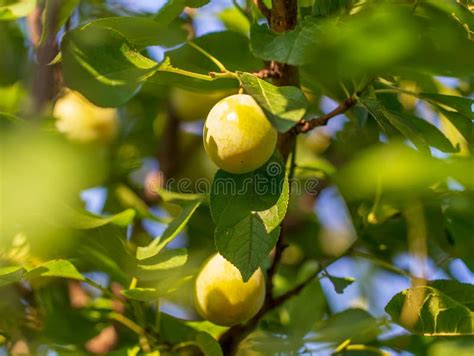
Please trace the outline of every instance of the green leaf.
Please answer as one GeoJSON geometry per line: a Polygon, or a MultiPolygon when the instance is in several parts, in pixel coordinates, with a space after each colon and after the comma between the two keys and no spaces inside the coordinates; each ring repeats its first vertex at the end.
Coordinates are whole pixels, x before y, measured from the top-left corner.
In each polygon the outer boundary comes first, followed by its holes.
{"type": "Polygon", "coordinates": [[[6,267],[0,267],[0,287],[2,287],[9,284],[19,282],[22,278],[25,272],[25,268],[18,266],[10,266],[6,267]]]}
{"type": "Polygon", "coordinates": [[[79,91],[92,102],[100,106],[117,106],[126,102],[136,93],[144,79],[153,74],[158,68],[158,63],[141,55],[135,45],[120,32],[111,27],[105,27],[98,23],[93,22],[67,33],[62,40],[61,47],[63,60],[62,65],[65,82],[71,88],[79,91]]]}
{"type": "Polygon", "coordinates": [[[191,344],[199,347],[204,355],[209,356],[222,356],[223,354],[218,342],[211,336],[205,332],[196,330],[185,324],[185,321],[173,317],[165,313],[161,313],[160,320],[160,337],[166,342],[173,345],[187,345],[191,344]]]}
{"type": "Polygon", "coordinates": [[[399,324],[414,333],[427,336],[449,336],[474,335],[474,313],[473,309],[474,291],[474,286],[453,281],[446,281],[440,280],[431,282],[429,285],[409,288],[395,295],[387,305],[385,309],[387,313],[391,316],[393,321],[399,324]]]}
{"type": "Polygon", "coordinates": [[[232,226],[218,226],[215,231],[215,241],[217,249],[221,255],[231,262],[235,266],[238,268],[244,281],[248,281],[253,274],[267,257],[275,245],[279,235],[280,227],[276,228],[269,235],[264,224],[258,215],[254,214],[250,214],[245,217],[232,226]]]}
{"type": "MultiPolygon", "coordinates": [[[[281,196],[285,194],[284,187],[285,168],[282,159],[278,155],[274,155],[265,165],[254,171],[244,174],[233,174],[220,170],[217,171],[212,184],[210,198],[210,206],[212,218],[217,226],[231,226],[250,214],[252,212],[263,212],[275,206],[278,202],[281,196]]],[[[283,212],[285,201],[284,196],[278,208],[274,208],[283,212]]],[[[264,213],[265,220],[269,222],[268,213],[264,213]]]]}
{"type": "Polygon", "coordinates": [[[355,281],[355,279],[351,277],[336,277],[331,275],[327,273],[326,275],[333,285],[335,290],[337,294],[343,294],[344,290],[355,281]]]}
{"type": "Polygon", "coordinates": [[[180,15],[183,10],[187,7],[197,8],[203,6],[211,0],[168,0],[162,8],[158,12],[155,16],[155,21],[163,25],[167,24],[180,15]]]}
{"type": "Polygon", "coordinates": [[[449,176],[467,187],[472,187],[474,183],[471,172],[471,167],[473,163],[471,159],[438,159],[421,154],[401,143],[393,143],[375,146],[360,153],[358,157],[350,162],[337,173],[336,179],[345,197],[373,197],[378,188],[393,199],[399,199],[426,193],[431,186],[438,182],[445,182],[449,176]]]}
{"type": "Polygon", "coordinates": [[[297,66],[305,64],[310,61],[306,57],[306,52],[309,47],[317,45],[319,37],[323,34],[321,30],[321,26],[318,22],[309,18],[302,20],[295,30],[290,31],[280,34],[271,31],[266,24],[255,24],[251,27],[250,40],[250,48],[253,54],[258,58],[268,61],[274,60],[279,62],[297,66]]]}
{"type": "Polygon", "coordinates": [[[406,113],[390,111],[388,112],[396,116],[410,125],[426,142],[429,146],[434,147],[442,151],[442,152],[453,153],[458,151],[452,144],[450,141],[437,127],[425,120],[416,116],[406,113]]]}
{"type": "Polygon", "coordinates": [[[139,287],[131,289],[122,290],[120,293],[130,299],[135,300],[141,301],[148,302],[154,301],[171,293],[177,290],[181,286],[186,283],[192,280],[193,276],[187,276],[179,278],[174,277],[160,278],[155,288],[145,288],[139,287]]]}
{"type": "Polygon", "coordinates": [[[162,296],[163,295],[154,288],[135,288],[131,289],[121,290],[121,294],[130,299],[135,300],[148,302],[156,300],[162,296]]]}
{"type": "Polygon", "coordinates": [[[43,45],[48,38],[54,38],[60,29],[66,22],[72,14],[77,5],[80,3],[80,0],[64,0],[60,1],[56,0],[46,0],[43,15],[43,23],[40,44],[43,45]]]}
{"type": "MultiPolygon", "coordinates": [[[[173,24],[166,26],[149,19],[141,17],[113,17],[97,20],[66,33],[61,44],[63,73],[67,85],[83,94],[91,101],[100,106],[118,106],[128,101],[137,91],[141,86],[143,82],[160,68],[158,63],[144,56],[140,53],[145,47],[155,45],[174,45],[186,39],[184,30],[180,26],[173,24]]],[[[168,64],[163,62],[162,67],[168,64]]]]}
{"type": "Polygon", "coordinates": [[[314,2],[312,9],[312,15],[321,17],[330,16],[343,11],[349,9],[352,1],[346,0],[318,0],[314,2]]]}
{"type": "Polygon", "coordinates": [[[449,235],[454,255],[460,257],[473,272],[474,270],[474,262],[472,258],[472,252],[474,249],[474,240],[472,237],[472,233],[474,230],[474,197],[471,195],[460,195],[456,194],[446,198],[443,204],[443,209],[444,223],[449,235]]]}
{"type": "Polygon", "coordinates": [[[350,339],[352,343],[366,343],[374,340],[380,332],[377,320],[372,317],[368,312],[360,309],[348,309],[330,317],[330,318],[318,324],[315,329],[316,335],[313,340],[319,342],[329,342],[339,344],[348,339],[350,339]]]}
{"type": "Polygon", "coordinates": [[[24,276],[29,279],[34,279],[40,277],[54,277],[72,279],[83,281],[86,279],[81,275],[73,264],[67,260],[52,260],[41,264],[28,271],[24,276]]]}
{"type": "Polygon", "coordinates": [[[250,24],[249,20],[240,10],[235,7],[231,7],[223,10],[218,16],[228,30],[237,32],[247,36],[250,30],[250,24]]]}
{"type": "Polygon", "coordinates": [[[279,87],[273,85],[249,73],[237,73],[240,79],[246,92],[252,96],[262,108],[273,125],[281,132],[286,132],[299,122],[304,115],[308,106],[308,102],[302,91],[298,88],[289,86],[279,87]]]}
{"type": "Polygon", "coordinates": [[[199,200],[194,200],[182,204],[180,213],[178,215],[168,226],[161,237],[154,239],[148,246],[144,247],[138,247],[137,252],[137,260],[144,260],[152,257],[156,255],[171,241],[182,231],[189,220],[198,207],[202,202],[199,200]]]}
{"type": "Polygon", "coordinates": [[[27,50],[25,46],[25,39],[16,22],[5,22],[1,21],[1,6],[0,8],[0,41],[2,48],[2,54],[0,57],[0,86],[5,86],[13,84],[21,78],[27,58],[27,50]]]}
{"type": "Polygon", "coordinates": [[[272,232],[275,229],[281,224],[285,216],[288,207],[289,199],[289,186],[288,177],[286,176],[283,182],[283,188],[280,196],[278,200],[275,205],[270,208],[266,210],[256,212],[262,220],[268,233],[272,232]]]}
{"type": "Polygon", "coordinates": [[[474,99],[469,98],[467,97],[446,95],[431,93],[421,93],[416,95],[417,96],[439,106],[440,105],[453,109],[466,117],[472,121],[474,117],[474,99]]]}
{"type": "Polygon", "coordinates": [[[36,5],[36,0],[0,0],[0,21],[5,20],[15,20],[19,18],[27,16],[31,12],[32,12],[36,5]]]}
{"type": "Polygon", "coordinates": [[[465,116],[457,112],[440,108],[438,110],[440,114],[441,114],[453,124],[456,128],[468,142],[473,142],[474,138],[474,130],[472,120],[465,116]]]}
{"type": "Polygon", "coordinates": [[[84,211],[78,211],[70,207],[65,206],[63,211],[64,213],[64,221],[61,222],[62,225],[70,227],[77,229],[91,229],[103,226],[111,223],[120,226],[126,226],[130,224],[133,220],[135,216],[135,211],[132,209],[128,209],[114,215],[107,217],[98,216],[84,211]]]}
{"type": "Polygon", "coordinates": [[[408,113],[388,110],[379,102],[375,100],[366,98],[362,98],[360,102],[376,120],[384,131],[391,131],[388,125],[395,127],[402,134],[408,139],[412,141],[415,146],[423,153],[430,154],[429,146],[435,147],[444,152],[456,152],[457,150],[452,145],[448,138],[445,137],[444,134],[433,125],[425,120],[408,113]]]}
{"type": "Polygon", "coordinates": [[[142,271],[146,272],[149,271],[162,271],[177,268],[183,266],[187,262],[188,256],[187,249],[184,248],[165,250],[158,254],[150,258],[141,261],[138,265],[138,274],[142,271]]]}

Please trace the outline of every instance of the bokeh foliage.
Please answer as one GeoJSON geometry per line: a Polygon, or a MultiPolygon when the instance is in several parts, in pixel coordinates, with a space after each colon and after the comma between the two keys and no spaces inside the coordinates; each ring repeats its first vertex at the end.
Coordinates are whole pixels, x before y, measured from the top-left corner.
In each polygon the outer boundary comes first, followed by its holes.
{"type": "Polygon", "coordinates": [[[246,281],[257,268],[271,266],[271,253],[283,228],[286,248],[273,280],[275,298],[320,273],[288,301],[262,316],[238,349],[239,354],[360,353],[404,352],[433,355],[472,354],[474,327],[473,257],[474,245],[474,132],[474,5],[468,0],[300,0],[296,28],[283,34],[272,31],[253,1],[169,0],[154,13],[140,11],[126,1],[72,0],[0,0],[0,202],[0,344],[14,354],[26,346],[31,354],[82,354],[108,352],[119,355],[154,354],[223,354],[217,338],[227,329],[199,319],[193,306],[193,279],[203,261],[217,250],[238,268],[246,281]],[[287,164],[277,151],[266,165],[246,175],[233,175],[213,167],[202,148],[201,120],[191,123],[177,116],[171,102],[175,89],[212,96],[218,93],[236,93],[240,88],[254,97],[278,132],[287,133],[303,119],[311,119],[329,111],[327,102],[341,102],[350,97],[358,102],[346,115],[341,125],[298,135],[297,147],[287,164]],[[53,113],[54,103],[69,90],[77,91],[93,104],[117,109],[117,135],[109,142],[74,142],[58,130],[53,113]],[[271,78],[263,79],[255,74],[275,61],[298,68],[300,85],[279,87],[271,78]],[[43,67],[54,68],[57,92],[39,109],[33,105],[43,67]],[[327,204],[339,226],[330,229],[320,217],[319,198],[334,190],[342,205],[327,204]],[[385,311],[376,312],[371,304],[378,292],[402,278],[401,287],[387,302],[385,311]],[[330,296],[346,297],[354,287],[364,291],[366,298],[358,304],[336,308],[330,296]],[[367,263],[370,271],[359,280],[336,270],[345,263],[367,263]],[[246,194],[222,194],[212,184],[213,177],[231,181],[238,188],[247,187],[246,194]],[[212,16],[222,29],[196,36],[200,16],[212,16]],[[245,179],[268,178],[278,188],[263,196],[245,179]],[[56,43],[55,59],[46,65],[37,64],[40,52],[56,43]],[[297,190],[291,183],[297,181],[299,188],[317,178],[317,191],[297,190]],[[108,349],[100,343],[100,335],[111,342],[108,349]],[[221,76],[218,62],[232,75],[221,76]],[[276,175],[268,168],[275,164],[282,169],[276,175]],[[404,257],[412,262],[410,267],[399,263],[404,257]],[[386,280],[376,279],[376,273],[386,273],[386,280]]]}

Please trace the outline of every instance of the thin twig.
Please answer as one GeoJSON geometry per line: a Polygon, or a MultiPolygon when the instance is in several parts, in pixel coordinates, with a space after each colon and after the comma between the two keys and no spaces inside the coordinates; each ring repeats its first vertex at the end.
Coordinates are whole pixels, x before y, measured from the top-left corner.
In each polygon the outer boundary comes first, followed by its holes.
{"type": "Polygon", "coordinates": [[[270,22],[271,16],[271,10],[267,7],[263,1],[264,0],[254,0],[252,1],[266,19],[270,22]]]}
{"type": "Polygon", "coordinates": [[[330,119],[334,117],[344,113],[355,105],[357,101],[354,97],[349,97],[342,103],[332,111],[326,114],[319,117],[308,120],[302,120],[294,127],[293,131],[295,134],[306,133],[317,127],[326,125],[330,119]]]}

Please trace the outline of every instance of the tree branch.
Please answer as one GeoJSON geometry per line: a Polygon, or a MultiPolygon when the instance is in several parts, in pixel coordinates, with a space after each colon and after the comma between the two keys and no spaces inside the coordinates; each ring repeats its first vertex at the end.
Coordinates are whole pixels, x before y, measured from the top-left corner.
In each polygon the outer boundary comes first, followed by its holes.
{"type": "Polygon", "coordinates": [[[267,7],[263,1],[264,0],[253,0],[253,2],[255,5],[264,16],[265,17],[266,17],[269,22],[270,22],[272,14],[271,10],[267,7]]]}
{"type": "Polygon", "coordinates": [[[257,314],[245,324],[239,324],[230,328],[220,336],[219,341],[223,351],[224,355],[233,355],[235,352],[239,343],[245,339],[257,326],[259,322],[265,314],[277,308],[293,297],[298,295],[302,290],[318,277],[319,273],[323,271],[326,267],[341,258],[342,256],[334,258],[327,264],[320,264],[315,272],[301,283],[296,286],[285,293],[276,298],[266,299],[263,306],[257,314]]]}
{"type": "Polygon", "coordinates": [[[306,133],[317,127],[326,125],[330,119],[334,117],[344,113],[355,105],[357,101],[354,97],[349,97],[342,103],[332,111],[326,114],[319,117],[308,120],[302,120],[295,126],[293,130],[292,130],[294,134],[306,133]]]}

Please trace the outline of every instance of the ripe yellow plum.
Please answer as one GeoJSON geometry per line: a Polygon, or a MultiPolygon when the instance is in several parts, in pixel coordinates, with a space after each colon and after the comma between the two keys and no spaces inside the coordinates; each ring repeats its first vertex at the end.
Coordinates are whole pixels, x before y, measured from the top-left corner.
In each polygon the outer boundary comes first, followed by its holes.
{"type": "Polygon", "coordinates": [[[101,142],[106,142],[110,141],[116,136],[118,129],[118,119],[116,109],[99,107],[90,102],[79,93],[72,91],[68,91],[64,96],[58,99],[54,107],[53,115],[57,119],[56,124],[56,128],[67,136],[70,140],[84,143],[101,142]]]}
{"type": "Polygon", "coordinates": [[[219,254],[215,254],[209,259],[205,263],[197,277],[195,287],[195,301],[196,309],[202,317],[216,324],[226,326],[236,325],[253,317],[261,309],[265,295],[265,282],[263,274],[260,268],[256,271],[248,281],[244,282],[238,269],[219,254]]]}
{"type": "Polygon", "coordinates": [[[277,131],[271,124],[258,104],[250,95],[242,94],[237,94],[225,98],[218,102],[211,110],[208,115],[205,123],[203,136],[205,149],[208,155],[217,166],[230,173],[240,174],[252,171],[260,167],[272,156],[277,140],[277,131]]]}
{"type": "Polygon", "coordinates": [[[203,91],[192,91],[176,87],[172,87],[170,94],[170,100],[171,106],[174,112],[181,121],[194,121],[202,119],[205,119],[210,110],[218,101],[235,92],[237,90],[225,90],[203,91]]]}

